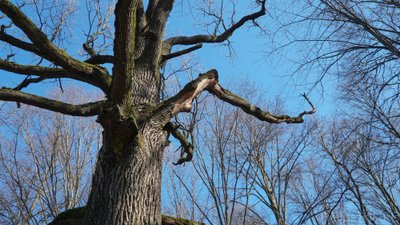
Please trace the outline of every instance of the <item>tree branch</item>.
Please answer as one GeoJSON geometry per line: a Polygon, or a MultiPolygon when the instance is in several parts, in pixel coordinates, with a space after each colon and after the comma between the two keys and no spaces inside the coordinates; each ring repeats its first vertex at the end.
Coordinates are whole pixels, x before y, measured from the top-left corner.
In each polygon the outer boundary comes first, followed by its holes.
{"type": "Polygon", "coordinates": [[[94,55],[89,58],[90,59],[85,60],[86,63],[93,64],[97,64],[95,65],[109,63],[114,63],[114,56],[110,55],[94,55]]]}
{"type": "Polygon", "coordinates": [[[225,41],[231,36],[232,36],[235,31],[249,21],[253,21],[262,16],[266,14],[265,1],[261,1],[261,8],[259,11],[252,14],[247,15],[243,17],[237,22],[223,32],[222,34],[218,35],[204,35],[186,36],[182,36],[172,37],[164,41],[168,44],[172,46],[175,45],[192,45],[200,43],[220,43],[225,41]]]}
{"type": "Polygon", "coordinates": [[[135,41],[136,27],[136,10],[138,6],[138,0],[119,0],[115,7],[115,28],[114,51],[115,57],[110,97],[113,102],[119,104],[127,103],[130,98],[132,85],[132,79],[134,72],[135,41]]]}
{"type": "Polygon", "coordinates": [[[200,74],[198,78],[188,83],[179,93],[160,104],[160,105],[152,114],[152,116],[169,115],[163,117],[168,121],[174,116],[181,112],[188,112],[191,110],[193,101],[199,94],[205,90],[222,100],[230,104],[241,108],[244,112],[257,118],[262,121],[265,121],[271,123],[301,123],[304,121],[302,116],[316,113],[316,109],[305,95],[303,95],[312,108],[310,111],[305,111],[294,117],[287,115],[274,115],[267,111],[263,111],[259,108],[251,104],[244,99],[221,87],[218,81],[218,73],[214,68],[203,74],[200,74]]]}
{"type": "Polygon", "coordinates": [[[51,79],[53,77],[42,77],[32,78],[28,75],[19,85],[14,88],[14,90],[19,90],[19,91],[23,89],[24,88],[28,87],[30,84],[34,83],[38,83],[42,82],[42,81],[47,79],[51,79]]]}
{"type": "Polygon", "coordinates": [[[167,20],[168,17],[173,7],[175,0],[165,0],[161,1],[150,1],[148,7],[149,13],[151,13],[150,17],[147,17],[148,24],[147,25],[146,30],[143,35],[149,37],[146,40],[145,48],[142,56],[141,57],[141,62],[151,65],[157,65],[162,57],[163,39],[164,32],[167,20]]]}
{"type": "Polygon", "coordinates": [[[196,44],[196,45],[189,48],[178,51],[171,53],[168,54],[163,56],[161,64],[162,63],[170,59],[184,55],[201,48],[202,47],[202,43],[201,43],[196,44]]]}
{"type": "Polygon", "coordinates": [[[316,113],[316,109],[313,105],[305,95],[303,95],[312,108],[310,111],[305,111],[299,114],[298,116],[292,117],[288,115],[274,115],[267,111],[263,111],[258,107],[251,104],[244,99],[223,88],[218,83],[212,87],[207,89],[210,93],[214,95],[220,99],[230,104],[238,107],[242,109],[246,113],[256,117],[257,118],[262,121],[265,121],[271,123],[300,123],[304,122],[303,117],[304,115],[308,115],[316,113]]]}
{"type": "Polygon", "coordinates": [[[393,42],[390,38],[385,35],[367,21],[360,16],[344,3],[340,1],[335,1],[334,3],[327,1],[323,0],[322,2],[330,9],[339,15],[340,15],[349,20],[353,23],[362,26],[364,30],[374,37],[378,42],[385,46],[387,50],[388,50],[393,54],[398,57],[400,57],[400,52],[398,48],[391,42],[393,42]],[[337,7],[342,7],[342,11],[340,8],[337,7]]]}
{"type": "Polygon", "coordinates": [[[52,111],[61,113],[73,116],[83,116],[87,117],[92,116],[99,114],[99,113],[102,108],[104,101],[93,102],[79,105],[75,105],[49,99],[35,95],[26,93],[19,91],[7,88],[0,88],[0,100],[24,103],[25,104],[38,107],[52,111]]]}
{"type": "Polygon", "coordinates": [[[180,142],[181,146],[181,153],[180,157],[176,163],[172,163],[175,165],[179,165],[185,163],[183,162],[188,162],[192,160],[193,156],[194,149],[191,143],[190,143],[185,135],[179,131],[179,127],[175,124],[171,122],[168,122],[165,127],[166,130],[171,134],[180,142]],[[185,155],[186,152],[186,157],[185,155]]]}
{"type": "MultiPolygon", "coordinates": [[[[94,74],[101,73],[105,75],[103,70],[92,65],[78,61],[70,56],[64,51],[56,47],[38,27],[17,7],[7,0],[2,0],[0,3],[0,10],[10,18],[14,24],[24,32],[32,42],[35,47],[40,50],[36,51],[32,51],[35,50],[26,46],[22,48],[36,53],[40,56],[58,65],[71,72],[84,75],[90,75],[94,74]]],[[[17,44],[16,40],[12,40],[17,44]]],[[[21,46],[22,42],[18,44],[21,46]]]]}
{"type": "Polygon", "coordinates": [[[92,75],[88,76],[80,75],[69,72],[63,69],[57,68],[51,68],[38,66],[26,65],[22,65],[12,62],[4,60],[0,60],[0,69],[18,74],[25,75],[35,75],[46,79],[55,78],[69,78],[81,81],[87,83],[91,84],[102,89],[106,94],[108,90],[108,82],[98,78],[98,77],[92,75]]]}
{"type": "Polygon", "coordinates": [[[27,42],[25,42],[12,36],[7,34],[4,29],[0,29],[0,40],[9,44],[13,46],[26,51],[31,52],[39,56],[43,55],[42,54],[42,52],[36,47],[32,44],[27,42]]]}

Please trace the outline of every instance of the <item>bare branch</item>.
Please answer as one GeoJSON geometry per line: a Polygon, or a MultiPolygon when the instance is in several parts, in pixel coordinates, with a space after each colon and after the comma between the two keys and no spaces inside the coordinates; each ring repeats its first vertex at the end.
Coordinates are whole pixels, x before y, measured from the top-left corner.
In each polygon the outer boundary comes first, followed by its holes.
{"type": "Polygon", "coordinates": [[[252,14],[247,15],[243,17],[237,22],[223,32],[222,34],[218,35],[206,35],[184,36],[177,36],[168,39],[164,41],[172,46],[175,45],[192,45],[200,43],[220,43],[226,41],[231,36],[232,36],[235,31],[239,28],[243,26],[246,22],[250,21],[254,21],[258,18],[266,14],[265,1],[261,1],[261,8],[259,11],[252,14]]]}
{"type": "Polygon", "coordinates": [[[263,111],[259,108],[251,104],[244,99],[240,97],[225,89],[218,84],[210,89],[207,89],[208,91],[220,99],[230,104],[241,108],[246,113],[254,116],[260,120],[265,121],[271,123],[301,123],[304,121],[303,118],[304,115],[315,114],[316,110],[309,100],[307,100],[312,108],[310,111],[305,111],[301,113],[296,117],[292,117],[288,115],[274,115],[267,111],[263,111]]]}
{"type": "Polygon", "coordinates": [[[28,37],[36,48],[40,49],[40,52],[34,52],[41,54],[39,55],[60,66],[64,68],[69,71],[81,74],[89,75],[102,71],[97,68],[85,63],[83,63],[75,59],[70,56],[64,51],[56,47],[38,27],[17,7],[7,0],[0,1],[0,10],[8,16],[16,26],[20,28],[28,37]]]}
{"type": "Polygon", "coordinates": [[[352,23],[357,24],[361,26],[378,41],[387,48],[390,52],[398,57],[400,57],[400,52],[397,48],[392,42],[393,42],[390,38],[383,34],[379,29],[375,27],[370,23],[361,17],[355,12],[347,5],[342,2],[330,3],[332,2],[326,1],[322,1],[324,4],[339,15],[340,15],[351,21],[352,23]]]}
{"type": "Polygon", "coordinates": [[[30,84],[35,83],[39,83],[43,81],[43,80],[50,79],[50,77],[42,77],[32,78],[28,75],[18,86],[13,89],[16,90],[22,90],[24,88],[28,87],[30,84]]]}
{"type": "Polygon", "coordinates": [[[92,116],[99,114],[99,113],[102,108],[104,101],[93,102],[84,104],[78,105],[69,104],[54,100],[49,99],[35,95],[26,93],[19,91],[7,88],[0,88],[0,100],[7,101],[19,102],[49,110],[73,116],[83,116],[87,117],[92,116]]]}
{"type": "Polygon", "coordinates": [[[163,56],[162,58],[162,62],[166,61],[170,59],[184,55],[201,48],[202,47],[202,43],[201,43],[196,44],[196,45],[189,48],[178,51],[171,53],[168,54],[163,56]]]}
{"type": "Polygon", "coordinates": [[[316,113],[316,109],[312,104],[307,97],[303,95],[312,108],[310,111],[305,111],[294,117],[287,115],[274,115],[267,111],[263,111],[258,107],[251,104],[244,99],[223,88],[218,82],[218,74],[217,70],[213,69],[203,74],[200,74],[198,78],[190,82],[177,94],[164,102],[153,112],[153,116],[168,115],[170,116],[163,116],[168,120],[174,116],[181,112],[189,112],[191,109],[193,100],[201,93],[205,90],[222,100],[234,106],[241,108],[246,113],[256,117],[260,120],[272,123],[301,123],[304,121],[302,116],[316,113]]]}

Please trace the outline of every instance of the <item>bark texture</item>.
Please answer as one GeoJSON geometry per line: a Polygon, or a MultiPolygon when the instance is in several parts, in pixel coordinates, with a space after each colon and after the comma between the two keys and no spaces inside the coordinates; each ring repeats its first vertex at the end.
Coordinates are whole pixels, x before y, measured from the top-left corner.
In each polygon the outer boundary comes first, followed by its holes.
{"type": "Polygon", "coordinates": [[[110,147],[105,147],[100,151],[94,177],[92,183],[92,188],[88,203],[88,211],[85,224],[89,225],[114,224],[112,225],[133,224],[149,224],[153,225],[161,224],[161,175],[163,151],[167,142],[167,133],[154,124],[149,123],[143,126],[127,146],[122,149],[123,153],[123,157],[118,159],[114,156],[110,147]]]}

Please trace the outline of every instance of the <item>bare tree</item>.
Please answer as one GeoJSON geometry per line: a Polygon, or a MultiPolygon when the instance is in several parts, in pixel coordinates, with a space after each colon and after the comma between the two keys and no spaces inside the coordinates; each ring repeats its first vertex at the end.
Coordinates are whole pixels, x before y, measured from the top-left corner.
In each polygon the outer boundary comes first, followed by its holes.
{"type": "MultiPolygon", "coordinates": [[[[202,34],[175,36],[165,39],[164,35],[168,17],[174,6],[175,0],[165,1],[152,0],[147,2],[135,0],[117,0],[115,7],[113,47],[113,54],[100,54],[95,48],[101,44],[90,44],[97,39],[93,38],[97,32],[105,32],[101,29],[86,33],[86,40],[83,48],[88,54],[89,58],[75,57],[64,50],[62,41],[56,43],[54,37],[58,37],[71,15],[69,7],[72,2],[54,1],[49,3],[36,1],[32,4],[18,1],[1,0],[0,5],[2,24],[0,34],[2,43],[12,49],[20,49],[15,53],[3,53],[3,58],[0,62],[0,69],[13,73],[9,76],[27,76],[18,88],[0,88],[0,100],[12,101],[30,105],[73,116],[98,116],[97,122],[103,127],[103,146],[99,152],[90,195],[86,209],[85,224],[161,224],[161,175],[163,151],[168,142],[169,132],[185,144],[184,139],[173,126],[166,126],[178,113],[191,111],[193,101],[202,91],[207,91],[222,100],[239,108],[263,121],[271,123],[302,123],[304,115],[315,113],[315,108],[305,111],[294,117],[283,115],[274,115],[255,106],[222,87],[218,80],[218,71],[213,69],[201,74],[173,96],[167,99],[160,99],[162,80],[159,69],[170,60],[201,48],[202,44],[229,43],[229,37],[245,24],[256,20],[266,14],[266,1],[253,1],[254,12],[249,14],[235,10],[232,15],[242,14],[239,20],[232,16],[229,20],[219,14],[207,13],[212,19],[210,25],[215,27],[214,31],[202,34]],[[21,91],[22,87],[45,80],[68,78],[86,83],[102,90],[107,98],[103,101],[91,102],[78,105],[56,100],[21,91]],[[20,52],[36,55],[40,59],[32,65],[24,60],[20,52]],[[110,72],[103,63],[111,63],[113,68],[110,72]],[[189,46],[186,49],[171,51],[178,46],[189,46]]],[[[191,148],[184,148],[187,155],[177,161],[182,163],[192,158],[191,148]]],[[[234,1],[220,1],[229,4],[234,4],[234,1]]],[[[98,24],[105,24],[101,18],[98,24]]],[[[93,19],[98,17],[88,16],[93,19]]]]}
{"type": "MultiPolygon", "coordinates": [[[[313,126],[305,124],[301,129],[293,129],[289,126],[274,126],[260,121],[231,106],[215,104],[217,99],[210,96],[200,103],[199,110],[197,117],[201,118],[197,123],[193,132],[196,154],[191,166],[187,165],[185,171],[174,172],[181,190],[187,190],[182,196],[188,196],[198,209],[198,218],[210,224],[232,225],[245,224],[286,224],[298,221],[293,205],[298,203],[291,196],[296,194],[300,169],[304,159],[305,149],[310,148],[313,126]],[[192,185],[196,187],[197,192],[193,192],[192,185]],[[194,194],[201,192],[200,197],[194,194]]],[[[255,86],[245,82],[236,85],[246,98],[261,104],[266,101],[256,95],[255,86]]],[[[279,113],[279,104],[269,104],[268,107],[279,113]]]]}
{"type": "MultiPolygon", "coordinates": [[[[0,180],[2,191],[0,198],[0,224],[40,224],[49,223],[62,211],[84,205],[89,192],[90,180],[95,161],[95,157],[101,141],[96,122],[85,118],[75,118],[57,113],[49,113],[41,109],[28,106],[22,110],[18,110],[14,104],[2,108],[2,112],[15,114],[13,116],[5,119],[2,130],[7,136],[3,137],[0,153],[1,160],[0,169],[2,173],[0,180]]],[[[77,96],[73,96],[73,92],[77,93],[78,88],[67,88],[65,93],[62,97],[63,101],[77,102],[77,96]]],[[[79,95],[83,100],[94,99],[95,95],[90,95],[80,92],[79,95]]],[[[55,99],[62,98],[53,94],[55,99]]]]}
{"type": "Polygon", "coordinates": [[[365,224],[379,224],[385,221],[395,224],[399,224],[399,207],[398,196],[400,195],[399,186],[398,164],[400,159],[398,145],[394,143],[385,143],[384,138],[369,124],[365,126],[361,127],[355,122],[348,122],[334,127],[320,138],[322,149],[326,152],[336,169],[338,178],[342,184],[347,190],[346,195],[346,199],[356,207],[365,224]]]}

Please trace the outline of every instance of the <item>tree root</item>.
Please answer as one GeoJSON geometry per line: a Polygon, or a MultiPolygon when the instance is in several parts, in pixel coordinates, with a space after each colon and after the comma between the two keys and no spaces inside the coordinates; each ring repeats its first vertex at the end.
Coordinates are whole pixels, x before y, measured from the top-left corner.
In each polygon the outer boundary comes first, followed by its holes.
{"type": "MultiPolygon", "coordinates": [[[[50,223],[47,225],[84,225],[84,219],[86,212],[86,206],[82,207],[67,210],[67,211],[61,213],[50,223]]],[[[204,223],[200,223],[185,219],[173,217],[171,216],[162,215],[162,225],[205,225],[204,223]]]]}

